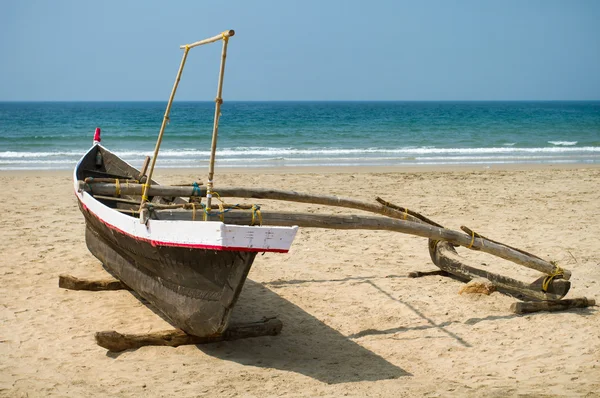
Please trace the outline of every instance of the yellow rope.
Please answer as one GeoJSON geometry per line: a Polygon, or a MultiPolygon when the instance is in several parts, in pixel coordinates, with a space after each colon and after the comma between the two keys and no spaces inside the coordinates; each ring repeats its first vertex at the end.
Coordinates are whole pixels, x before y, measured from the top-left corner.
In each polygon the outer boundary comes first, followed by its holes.
{"type": "Polygon", "coordinates": [[[223,31],[225,32],[222,32],[222,39],[226,42],[228,42],[229,37],[224,34],[227,32],[223,31]]]}
{"type": "Polygon", "coordinates": [[[474,243],[475,239],[475,232],[473,231],[471,231],[471,235],[472,235],[471,241],[468,247],[466,248],[471,249],[474,243]]]}
{"type": "Polygon", "coordinates": [[[116,189],[115,196],[120,197],[121,195],[120,183],[119,179],[115,179],[115,185],[116,189]]]}
{"type": "Polygon", "coordinates": [[[142,200],[140,201],[144,202],[148,201],[148,195],[147,197],[148,190],[150,186],[147,182],[146,184],[143,185],[143,189],[142,200]]]}
{"type": "Polygon", "coordinates": [[[408,214],[408,209],[406,208],[405,207],[404,220],[407,220],[408,218],[409,212],[408,214]]]}
{"type": "Polygon", "coordinates": [[[262,216],[260,211],[260,207],[256,205],[253,205],[252,208],[252,216],[251,225],[254,226],[255,224],[256,218],[258,218],[259,224],[259,226],[262,225],[262,216]]]}
{"type": "Polygon", "coordinates": [[[220,213],[219,215],[221,222],[224,222],[224,208],[223,203],[224,202],[220,201],[219,206],[220,213]]]}
{"type": "Polygon", "coordinates": [[[195,221],[196,219],[196,204],[193,202],[191,203],[192,207],[192,221],[195,221]]]}
{"type": "Polygon", "coordinates": [[[217,199],[222,203],[223,203],[223,201],[220,196],[218,192],[214,191],[212,191],[211,194],[216,196],[217,199]]]}
{"type": "Polygon", "coordinates": [[[564,275],[564,271],[561,267],[557,266],[554,267],[556,267],[553,273],[545,277],[542,283],[542,291],[546,293],[548,289],[553,280],[557,277],[561,277],[564,275]]]}

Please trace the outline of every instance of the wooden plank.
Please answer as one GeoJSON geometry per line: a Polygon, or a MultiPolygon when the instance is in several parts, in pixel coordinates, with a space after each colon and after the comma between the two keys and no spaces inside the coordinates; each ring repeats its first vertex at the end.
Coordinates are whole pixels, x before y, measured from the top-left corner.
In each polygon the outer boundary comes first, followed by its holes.
{"type": "Polygon", "coordinates": [[[93,195],[95,199],[104,200],[108,200],[123,203],[131,204],[136,205],[140,205],[140,202],[135,200],[123,198],[119,198],[111,196],[97,195],[93,195]]]}
{"type": "Polygon", "coordinates": [[[556,311],[561,311],[574,308],[584,308],[595,305],[595,300],[583,297],[579,298],[558,300],[534,302],[518,302],[514,303],[510,306],[511,311],[517,314],[522,314],[543,311],[547,311],[551,312],[556,311]]]}
{"type": "Polygon", "coordinates": [[[448,276],[448,272],[447,272],[443,270],[434,270],[430,271],[421,272],[423,271],[417,271],[409,272],[407,276],[410,278],[419,278],[429,276],[448,276]]]}
{"type": "Polygon", "coordinates": [[[145,346],[167,346],[176,347],[181,345],[214,343],[215,342],[236,340],[246,338],[265,336],[273,336],[279,334],[282,328],[282,323],[279,319],[271,318],[252,323],[238,324],[233,324],[223,333],[219,335],[201,337],[190,335],[179,329],[168,330],[164,331],[142,334],[122,334],[115,331],[104,331],[95,333],[95,338],[98,345],[112,352],[120,352],[129,349],[136,349],[145,346]]]}
{"type": "Polygon", "coordinates": [[[116,279],[94,280],[77,278],[71,275],[61,274],[59,277],[59,287],[64,289],[75,290],[100,291],[111,290],[132,290],[120,281],[116,279]]]}
{"type": "Polygon", "coordinates": [[[115,208],[114,210],[118,211],[119,212],[133,215],[135,214],[139,214],[140,212],[139,210],[129,209],[125,209],[115,208]]]}
{"type": "MultiPolygon", "coordinates": [[[[117,174],[105,172],[98,170],[97,170],[86,169],[81,171],[86,175],[93,177],[97,176],[98,177],[103,178],[101,177],[113,179],[131,180],[135,178],[132,178],[134,177],[117,174]]],[[[113,191],[114,193],[114,188],[113,191]]]]}
{"type": "Polygon", "coordinates": [[[141,170],[138,176],[138,180],[142,183],[142,179],[146,174],[149,164],[151,158],[149,157],[151,156],[146,156],[141,170]]]}

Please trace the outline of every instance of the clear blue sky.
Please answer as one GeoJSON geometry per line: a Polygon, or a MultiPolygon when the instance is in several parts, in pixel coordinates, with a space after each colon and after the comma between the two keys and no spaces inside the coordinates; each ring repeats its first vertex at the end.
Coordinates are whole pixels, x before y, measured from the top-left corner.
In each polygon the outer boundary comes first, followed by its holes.
{"type": "MultiPolygon", "coordinates": [[[[600,0],[556,0],[353,1],[331,0],[275,1],[57,0],[0,0],[0,100],[167,100],[182,54],[179,45],[212,36],[226,29],[236,29],[236,36],[230,40],[224,90],[224,100],[579,100],[600,99],[600,0]]],[[[215,97],[220,51],[220,43],[191,50],[177,100],[211,100],[215,97]]]]}

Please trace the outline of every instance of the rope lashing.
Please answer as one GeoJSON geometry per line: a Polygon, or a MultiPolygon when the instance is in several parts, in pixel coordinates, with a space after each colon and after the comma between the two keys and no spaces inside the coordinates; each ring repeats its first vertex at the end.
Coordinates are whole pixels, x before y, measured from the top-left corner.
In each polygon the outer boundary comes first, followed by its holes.
{"type": "Polygon", "coordinates": [[[471,249],[474,243],[475,239],[475,235],[476,235],[474,231],[471,231],[471,241],[468,247],[466,248],[471,249]]]}
{"type": "MultiPolygon", "coordinates": [[[[482,242],[480,242],[482,247],[484,246],[485,240],[489,240],[489,239],[474,231],[470,229],[465,226],[461,226],[461,229],[472,237],[469,245],[467,247],[468,249],[472,249],[475,242],[475,238],[480,238],[482,242]]],[[[472,250],[478,250],[480,249],[476,248],[472,250]]]]}
{"type": "Polygon", "coordinates": [[[564,272],[562,268],[558,266],[557,265],[553,273],[545,277],[542,283],[542,290],[545,294],[546,293],[550,285],[554,279],[558,277],[562,277],[564,274],[564,272]]]}
{"type": "Polygon", "coordinates": [[[228,42],[229,38],[229,37],[224,34],[227,32],[222,32],[222,39],[226,42],[228,42]]]}
{"type": "MultiPolygon", "coordinates": [[[[211,213],[219,216],[221,222],[224,222],[224,214],[235,208],[239,208],[237,204],[227,208],[225,208],[225,204],[221,201],[219,204],[219,212],[211,212],[211,209],[204,204],[200,204],[203,210],[203,221],[208,221],[209,216],[211,213]]],[[[196,203],[192,202],[190,204],[192,208],[192,221],[195,221],[196,217],[196,203]]]]}
{"type": "Polygon", "coordinates": [[[148,197],[147,194],[150,187],[151,186],[147,183],[143,185],[143,193],[141,201],[143,202],[147,202],[148,201],[148,197]]]}
{"type": "Polygon", "coordinates": [[[224,208],[224,203],[220,196],[218,192],[214,191],[212,193],[216,198],[219,202],[218,207],[219,205],[219,212],[216,214],[218,214],[221,221],[222,222],[224,222],[224,213],[232,209],[230,208],[226,210],[224,208]]]}
{"type": "Polygon", "coordinates": [[[121,192],[120,183],[119,179],[115,179],[115,195],[116,197],[120,197],[121,196],[121,192]]]}
{"type": "Polygon", "coordinates": [[[404,219],[405,220],[409,219],[408,218],[409,213],[408,212],[408,208],[405,208],[404,219]]]}
{"type": "Polygon", "coordinates": [[[220,202],[219,205],[219,210],[220,210],[218,214],[219,214],[219,219],[220,217],[221,222],[224,222],[224,214],[225,212],[224,207],[222,202],[220,202]]]}
{"type": "Polygon", "coordinates": [[[192,195],[190,196],[201,196],[201,193],[200,188],[197,182],[194,182],[192,185],[192,195]]]}
{"type": "Polygon", "coordinates": [[[223,200],[221,198],[219,193],[215,191],[212,191],[212,194],[216,196],[217,200],[219,200],[222,204],[223,202],[223,200]]]}
{"type": "Polygon", "coordinates": [[[262,216],[260,210],[260,206],[256,205],[252,205],[252,216],[251,225],[254,226],[256,222],[256,221],[258,218],[259,226],[262,225],[262,216]]]}
{"type": "Polygon", "coordinates": [[[215,102],[221,105],[222,103],[223,105],[223,99],[218,97],[216,99],[215,97],[215,102]]]}

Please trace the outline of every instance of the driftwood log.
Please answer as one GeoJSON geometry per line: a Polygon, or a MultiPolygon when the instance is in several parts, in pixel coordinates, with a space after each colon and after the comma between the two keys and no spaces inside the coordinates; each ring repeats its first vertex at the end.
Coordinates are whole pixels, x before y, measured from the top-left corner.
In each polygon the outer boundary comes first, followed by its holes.
{"type": "Polygon", "coordinates": [[[595,305],[595,299],[581,298],[567,299],[561,300],[557,300],[534,302],[517,302],[512,304],[510,308],[513,313],[520,314],[531,313],[535,312],[546,311],[552,312],[553,311],[560,311],[575,308],[583,308],[595,305]]]}
{"type": "Polygon", "coordinates": [[[115,331],[104,331],[95,333],[95,338],[98,345],[112,352],[120,352],[129,349],[136,349],[145,346],[153,345],[156,346],[167,346],[176,347],[181,345],[214,343],[215,342],[235,340],[254,337],[267,336],[273,336],[279,334],[282,328],[282,322],[274,317],[256,322],[241,324],[232,324],[224,333],[220,335],[201,337],[190,335],[179,329],[169,330],[145,334],[122,334],[115,331]]]}
{"type": "Polygon", "coordinates": [[[82,279],[69,275],[64,274],[59,276],[59,287],[64,289],[75,290],[100,291],[111,290],[130,290],[129,287],[124,284],[120,281],[113,278],[102,280],[96,280],[82,279]]]}

